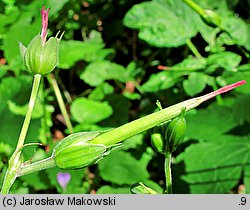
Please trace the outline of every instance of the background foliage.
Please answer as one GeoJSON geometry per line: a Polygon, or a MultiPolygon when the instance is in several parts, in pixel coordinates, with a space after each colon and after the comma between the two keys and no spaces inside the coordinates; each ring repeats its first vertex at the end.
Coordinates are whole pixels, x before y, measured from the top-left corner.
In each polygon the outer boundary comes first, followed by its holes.
{"type": "MultiPolygon", "coordinates": [[[[249,131],[250,121],[250,98],[249,94],[250,82],[249,54],[250,48],[249,0],[194,0],[204,8],[214,10],[220,15],[225,32],[204,23],[200,16],[180,0],[154,0],[150,1],[130,0],[71,0],[53,0],[37,1],[15,0],[1,0],[0,5],[0,158],[0,177],[2,181],[8,159],[15,148],[25,112],[31,88],[32,78],[24,69],[18,47],[19,40],[25,45],[39,32],[41,27],[39,10],[43,4],[51,8],[49,16],[49,35],[55,35],[58,30],[65,31],[60,47],[60,58],[58,66],[54,73],[68,108],[75,132],[81,131],[100,130],[115,127],[153,112],[157,109],[156,100],[161,101],[163,108],[225,85],[245,78],[247,84],[230,93],[209,102],[187,114],[188,132],[183,145],[173,154],[173,193],[250,193],[250,135],[249,131]],[[157,65],[166,65],[168,70],[158,70],[157,65]],[[192,42],[197,49],[198,53],[192,48],[192,42]]],[[[125,141],[123,147],[113,152],[98,164],[82,170],[70,171],[71,179],[65,191],[63,191],[56,178],[59,169],[55,168],[21,177],[16,181],[10,193],[130,193],[130,187],[141,181],[159,193],[163,193],[164,183],[163,156],[155,152],[150,145],[150,134],[145,132],[125,141]]],[[[57,103],[53,90],[45,77],[39,94],[26,142],[42,142],[44,146],[38,148],[30,147],[24,149],[25,159],[35,161],[49,156],[55,144],[65,136],[69,134],[57,103]]]]}

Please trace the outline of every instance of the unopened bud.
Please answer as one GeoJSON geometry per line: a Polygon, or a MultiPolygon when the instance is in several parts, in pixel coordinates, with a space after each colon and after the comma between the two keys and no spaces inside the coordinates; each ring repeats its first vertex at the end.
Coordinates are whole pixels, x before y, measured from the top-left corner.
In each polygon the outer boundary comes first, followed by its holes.
{"type": "Polygon", "coordinates": [[[78,169],[89,166],[96,163],[100,160],[105,156],[108,155],[111,149],[110,148],[117,145],[110,146],[108,147],[102,144],[94,144],[89,141],[93,139],[100,133],[96,132],[80,132],[82,133],[78,133],[70,135],[64,139],[59,142],[54,149],[52,155],[55,161],[57,167],[61,168],[62,169],[78,169]]]}
{"type": "Polygon", "coordinates": [[[204,10],[204,14],[201,16],[204,21],[210,26],[214,27],[218,27],[221,28],[221,19],[219,15],[215,12],[211,10],[204,10]]]}
{"type": "Polygon", "coordinates": [[[186,121],[184,116],[185,112],[185,108],[183,108],[181,113],[180,116],[179,116],[172,120],[168,126],[166,134],[166,138],[167,142],[166,149],[171,152],[171,153],[175,151],[178,146],[183,142],[185,136],[186,130],[186,121]]]}
{"type": "Polygon", "coordinates": [[[32,39],[27,48],[21,43],[19,45],[21,53],[23,57],[24,63],[25,66],[27,71],[33,74],[38,74],[45,75],[51,72],[56,66],[58,61],[59,51],[59,43],[61,39],[62,35],[60,38],[55,37],[51,37],[49,40],[44,43],[43,42],[41,35],[37,35],[32,39]]]}

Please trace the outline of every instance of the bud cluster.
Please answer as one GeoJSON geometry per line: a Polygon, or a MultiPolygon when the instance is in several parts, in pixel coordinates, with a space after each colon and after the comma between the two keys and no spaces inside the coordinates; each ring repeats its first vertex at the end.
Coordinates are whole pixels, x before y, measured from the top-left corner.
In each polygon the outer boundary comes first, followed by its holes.
{"type": "Polygon", "coordinates": [[[172,120],[167,126],[166,123],[160,125],[155,128],[154,127],[154,131],[151,135],[151,143],[155,150],[161,154],[165,154],[169,152],[171,153],[175,151],[179,145],[183,142],[185,136],[186,130],[185,109],[186,108],[183,108],[180,115],[172,120]]]}

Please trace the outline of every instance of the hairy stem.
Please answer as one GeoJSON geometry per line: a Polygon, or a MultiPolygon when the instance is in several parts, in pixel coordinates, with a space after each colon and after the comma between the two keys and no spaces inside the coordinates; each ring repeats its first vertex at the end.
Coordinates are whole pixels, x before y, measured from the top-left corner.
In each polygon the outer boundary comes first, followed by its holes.
{"type": "Polygon", "coordinates": [[[34,77],[31,94],[30,97],[28,108],[23,124],[19,137],[16,149],[12,155],[8,163],[8,167],[6,172],[5,175],[1,192],[1,194],[7,194],[9,191],[15,180],[17,176],[17,172],[18,172],[21,166],[22,162],[21,150],[22,150],[27,133],[31,118],[37,95],[39,89],[39,85],[41,80],[41,75],[37,74],[34,77]]]}
{"type": "Polygon", "coordinates": [[[37,162],[26,165],[21,166],[21,167],[17,175],[17,177],[23,176],[34,172],[40,171],[46,169],[51,168],[56,166],[55,161],[53,157],[49,157],[49,158],[44,159],[40,161],[37,161],[37,162]]]}

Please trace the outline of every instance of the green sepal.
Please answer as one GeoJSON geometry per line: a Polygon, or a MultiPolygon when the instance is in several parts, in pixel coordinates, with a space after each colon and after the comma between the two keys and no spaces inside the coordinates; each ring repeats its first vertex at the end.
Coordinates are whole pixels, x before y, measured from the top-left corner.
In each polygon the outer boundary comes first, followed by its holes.
{"type": "Polygon", "coordinates": [[[185,112],[185,108],[183,108],[181,113],[180,116],[177,117],[172,120],[168,126],[165,137],[167,142],[166,147],[166,152],[174,152],[179,145],[182,144],[183,141],[186,133],[186,127],[185,112]]]}
{"type": "Polygon", "coordinates": [[[118,144],[106,146],[102,144],[95,144],[90,141],[100,134],[97,132],[81,132],[79,133],[72,134],[67,137],[59,142],[56,146],[53,151],[52,156],[55,160],[56,166],[62,169],[78,169],[86,167],[92,165],[96,163],[109,154],[112,150],[117,148],[121,146],[121,144],[118,144]]]}
{"type": "Polygon", "coordinates": [[[150,188],[146,186],[141,182],[138,183],[131,186],[130,191],[134,194],[157,194],[157,192],[150,188]]]}
{"type": "Polygon", "coordinates": [[[155,133],[151,134],[151,143],[154,149],[158,152],[162,154],[164,154],[165,142],[164,138],[163,138],[162,134],[158,133],[155,133]]]}
{"type": "Polygon", "coordinates": [[[41,35],[36,35],[31,41],[26,50],[22,44],[19,44],[19,47],[24,60],[24,64],[28,72],[29,72],[33,74],[38,74],[45,75],[51,72],[56,66],[58,61],[59,53],[59,44],[60,40],[56,37],[52,37],[47,41],[44,44],[41,35]]]}

